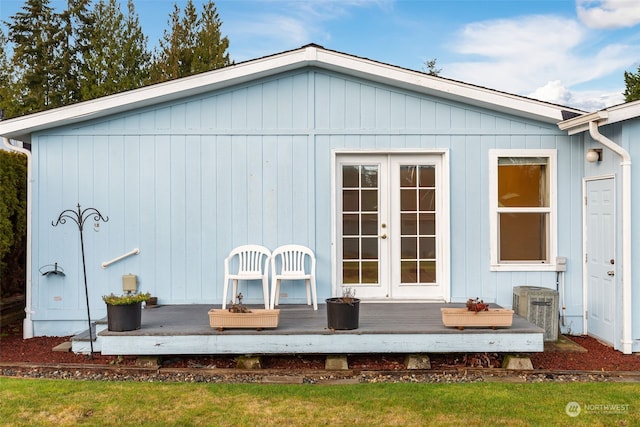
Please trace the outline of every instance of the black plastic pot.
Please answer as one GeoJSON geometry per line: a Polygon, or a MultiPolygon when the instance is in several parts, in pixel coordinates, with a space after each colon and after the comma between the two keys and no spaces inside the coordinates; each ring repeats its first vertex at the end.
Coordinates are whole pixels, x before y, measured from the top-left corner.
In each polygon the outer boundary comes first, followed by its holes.
{"type": "Polygon", "coordinates": [[[352,302],[348,303],[343,302],[341,298],[337,297],[326,299],[327,312],[328,328],[335,330],[346,330],[357,329],[359,326],[359,307],[360,299],[353,299],[352,302]]]}
{"type": "Polygon", "coordinates": [[[124,305],[113,305],[107,304],[108,330],[118,332],[136,330],[141,328],[141,311],[142,302],[137,303],[124,305]]]}

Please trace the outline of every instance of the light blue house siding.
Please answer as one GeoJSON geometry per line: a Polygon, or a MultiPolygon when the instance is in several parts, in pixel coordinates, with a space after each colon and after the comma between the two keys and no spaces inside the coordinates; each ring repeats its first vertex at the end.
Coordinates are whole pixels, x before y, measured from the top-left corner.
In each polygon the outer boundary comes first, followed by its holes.
{"type": "MultiPolygon", "coordinates": [[[[122,274],[138,274],[140,289],[158,297],[161,304],[207,303],[221,304],[224,258],[233,247],[252,242],[271,248],[293,242],[311,247],[317,256],[318,300],[332,296],[332,153],[336,150],[372,150],[378,152],[401,150],[447,150],[449,159],[450,235],[450,300],[460,302],[475,296],[510,307],[514,285],[539,285],[556,289],[556,272],[490,272],[489,197],[489,149],[557,149],[558,177],[558,254],[569,258],[569,268],[565,276],[567,325],[575,334],[582,328],[582,272],[577,264],[582,255],[582,178],[584,171],[583,137],[569,136],[552,123],[539,122],[316,68],[306,68],[200,95],[77,124],[34,133],[32,137],[33,167],[33,318],[35,335],[66,335],[85,329],[86,313],[78,228],[72,223],[51,226],[62,210],[75,208],[76,204],[99,209],[109,220],[95,228],[92,219],[85,224],[84,236],[92,318],[101,318],[107,314],[101,295],[122,292],[122,274]],[[40,276],[39,267],[58,262],[67,276],[40,276]],[[102,269],[100,264],[138,247],[141,253],[102,269]]],[[[293,288],[284,283],[282,303],[302,303],[305,298],[303,287],[293,288]]],[[[249,303],[261,302],[261,290],[256,286],[243,291],[249,303]]]]}
{"type": "MultiPolygon", "coordinates": [[[[630,236],[631,244],[631,272],[631,295],[627,297],[630,301],[631,332],[630,337],[632,341],[630,345],[634,352],[640,351],[640,337],[636,331],[640,331],[640,312],[636,309],[640,304],[640,294],[636,285],[640,282],[640,271],[637,267],[640,263],[640,230],[637,220],[640,209],[640,175],[637,162],[633,163],[631,170],[631,223],[624,225],[623,217],[622,198],[623,188],[621,157],[612,151],[599,144],[586,133],[579,134],[580,142],[584,139],[585,149],[594,148],[599,148],[603,150],[602,161],[595,163],[585,163],[584,178],[588,179],[596,177],[612,177],[615,181],[615,264],[611,266],[611,270],[615,272],[611,297],[613,301],[613,317],[614,323],[611,332],[613,337],[612,344],[617,349],[622,349],[624,342],[623,330],[624,318],[623,307],[625,295],[622,289],[624,285],[623,270],[623,236],[630,236]]],[[[640,116],[635,114],[629,119],[603,125],[599,128],[599,132],[629,153],[631,159],[640,159],[640,116]]],[[[623,106],[620,108],[630,110],[637,107],[637,101],[635,105],[623,106]]],[[[575,286],[576,293],[583,290],[575,286]]]]}

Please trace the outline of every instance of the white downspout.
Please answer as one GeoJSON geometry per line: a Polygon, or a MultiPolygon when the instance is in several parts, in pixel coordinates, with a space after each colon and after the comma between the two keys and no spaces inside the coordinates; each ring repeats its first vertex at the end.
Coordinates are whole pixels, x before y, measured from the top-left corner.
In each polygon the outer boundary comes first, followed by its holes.
{"type": "Polygon", "coordinates": [[[27,231],[26,242],[26,279],[25,302],[25,311],[26,315],[23,324],[23,339],[33,338],[34,334],[33,328],[32,315],[33,314],[31,297],[32,291],[32,238],[31,234],[32,230],[32,161],[31,151],[12,145],[8,139],[3,137],[3,145],[9,150],[21,153],[27,155],[27,201],[26,224],[27,231]]]}
{"type": "Polygon", "coordinates": [[[631,193],[631,157],[626,150],[603,135],[599,133],[597,120],[589,122],[589,132],[592,138],[606,147],[613,151],[621,157],[622,193],[621,210],[622,208],[622,280],[623,284],[622,289],[622,309],[623,327],[621,343],[623,354],[632,354],[632,342],[631,293],[632,289],[631,282],[631,193]]]}

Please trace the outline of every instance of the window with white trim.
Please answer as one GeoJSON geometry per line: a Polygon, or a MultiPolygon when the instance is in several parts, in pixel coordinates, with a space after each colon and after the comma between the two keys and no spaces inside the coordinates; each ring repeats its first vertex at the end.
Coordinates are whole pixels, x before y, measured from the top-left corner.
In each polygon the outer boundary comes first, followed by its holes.
{"type": "Polygon", "coordinates": [[[491,260],[493,270],[506,270],[537,269],[532,267],[539,266],[545,269],[550,266],[555,258],[556,190],[556,150],[490,150],[489,155],[490,160],[491,260]]]}

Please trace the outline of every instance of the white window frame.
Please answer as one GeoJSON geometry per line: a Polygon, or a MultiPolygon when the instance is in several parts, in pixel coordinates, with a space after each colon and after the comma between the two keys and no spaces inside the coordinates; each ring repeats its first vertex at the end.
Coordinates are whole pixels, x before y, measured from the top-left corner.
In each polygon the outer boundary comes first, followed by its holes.
{"type": "Polygon", "coordinates": [[[489,154],[489,183],[490,187],[489,195],[490,231],[490,253],[491,271],[555,271],[555,265],[557,253],[557,150],[553,149],[490,149],[489,154]],[[500,262],[498,258],[499,248],[498,203],[498,160],[502,157],[544,157],[548,159],[549,196],[549,208],[544,210],[549,213],[547,244],[547,253],[548,259],[544,261],[518,261],[500,262]]]}

